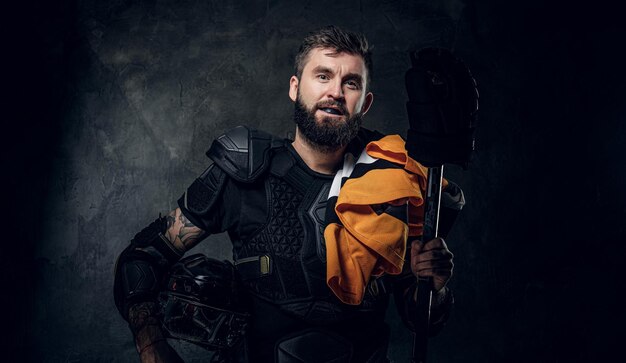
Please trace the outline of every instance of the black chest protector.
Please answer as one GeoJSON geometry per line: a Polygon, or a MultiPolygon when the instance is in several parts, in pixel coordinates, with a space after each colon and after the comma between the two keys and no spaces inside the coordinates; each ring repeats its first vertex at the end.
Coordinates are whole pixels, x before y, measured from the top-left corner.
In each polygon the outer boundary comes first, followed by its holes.
{"type": "Polygon", "coordinates": [[[326,250],[323,236],[324,220],[328,195],[333,176],[323,175],[310,170],[291,146],[289,140],[279,140],[266,133],[239,126],[217,139],[207,153],[217,166],[233,179],[240,194],[240,226],[257,226],[253,228],[238,228],[239,233],[231,233],[235,265],[250,293],[309,323],[326,324],[348,319],[360,313],[377,311],[382,313],[386,309],[388,297],[381,279],[370,284],[363,302],[360,306],[352,306],[341,303],[331,292],[326,283],[326,250]]]}

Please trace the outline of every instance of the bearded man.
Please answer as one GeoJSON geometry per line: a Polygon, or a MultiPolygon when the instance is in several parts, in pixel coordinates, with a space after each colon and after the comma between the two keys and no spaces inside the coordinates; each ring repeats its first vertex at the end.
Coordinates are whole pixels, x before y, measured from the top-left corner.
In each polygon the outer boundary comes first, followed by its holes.
{"type": "MultiPolygon", "coordinates": [[[[364,36],[329,26],[309,34],[304,40],[295,59],[295,74],[290,78],[289,96],[294,103],[295,139],[286,140],[242,126],[234,128],[215,140],[207,154],[213,162],[193,183],[178,201],[179,207],[142,230],[121,254],[116,267],[115,299],[122,316],[129,322],[142,362],[168,362],[181,360],[164,338],[171,336],[195,341],[189,329],[183,333],[168,322],[168,314],[178,311],[199,327],[205,343],[216,345],[222,334],[223,341],[237,342],[221,351],[220,358],[225,361],[270,362],[386,362],[389,330],[384,320],[390,295],[394,294],[400,315],[411,329],[410,310],[415,306],[415,276],[432,276],[434,284],[430,332],[436,333],[446,321],[452,302],[452,295],[446,285],[452,274],[452,254],[441,238],[422,243],[411,243],[416,237],[408,213],[412,198],[419,198],[419,166],[412,169],[384,159],[385,155],[398,155],[397,149],[386,154],[385,148],[400,139],[385,139],[383,134],[360,127],[374,99],[370,88],[372,67],[370,46],[364,36]],[[186,271],[191,280],[181,280],[169,269],[190,249],[211,233],[227,232],[233,244],[233,280],[226,279],[224,286],[238,285],[238,298],[245,300],[245,322],[239,324],[233,314],[223,318],[228,306],[217,309],[219,319],[207,317],[208,301],[229,293],[219,292],[196,294],[196,300],[183,298],[180,286],[194,279],[191,270],[201,264],[202,260],[185,261],[177,271],[186,271]],[[389,177],[388,183],[378,175],[362,186],[352,183],[348,192],[346,180],[364,178],[365,172],[356,176],[357,171],[375,167],[402,173],[416,190],[384,202],[374,197],[363,215],[363,205],[353,205],[354,210],[338,208],[344,194],[363,193],[365,198],[377,195],[381,190],[366,190],[368,185],[392,184],[396,177],[389,177]],[[382,247],[367,245],[371,238],[391,244],[382,247]],[[363,151],[381,147],[377,158],[363,151]],[[355,230],[348,223],[355,212],[357,216],[355,230]],[[242,340],[235,339],[237,328],[246,333],[242,340]],[[166,289],[170,300],[158,302],[166,289]],[[369,228],[371,233],[360,235],[360,228],[369,228]],[[183,300],[183,309],[171,308],[183,300]],[[392,226],[381,232],[381,226],[392,226]]],[[[463,194],[457,186],[448,182],[443,200],[444,208],[457,211],[463,206],[463,194]]]]}

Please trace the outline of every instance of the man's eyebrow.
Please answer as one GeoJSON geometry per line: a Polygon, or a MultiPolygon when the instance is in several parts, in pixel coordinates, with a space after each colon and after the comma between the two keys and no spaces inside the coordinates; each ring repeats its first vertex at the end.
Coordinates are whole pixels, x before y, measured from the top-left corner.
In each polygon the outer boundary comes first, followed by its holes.
{"type": "Polygon", "coordinates": [[[357,83],[361,83],[363,82],[363,78],[360,74],[354,73],[349,73],[343,78],[346,80],[353,80],[359,82],[357,83]]]}
{"type": "Polygon", "coordinates": [[[327,67],[323,66],[318,66],[313,69],[313,73],[319,73],[334,74],[333,70],[327,67]]]}

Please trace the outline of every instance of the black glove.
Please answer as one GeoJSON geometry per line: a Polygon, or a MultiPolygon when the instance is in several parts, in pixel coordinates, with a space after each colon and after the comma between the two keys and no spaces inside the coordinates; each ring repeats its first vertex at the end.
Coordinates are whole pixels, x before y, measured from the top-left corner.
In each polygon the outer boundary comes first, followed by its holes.
{"type": "Polygon", "coordinates": [[[407,137],[406,149],[411,157],[427,166],[437,166],[447,163],[454,163],[466,167],[474,147],[473,133],[475,128],[478,105],[478,93],[475,81],[466,65],[448,50],[440,48],[426,48],[411,54],[412,68],[408,70],[405,76],[406,87],[409,98],[407,108],[410,126],[407,137]]]}

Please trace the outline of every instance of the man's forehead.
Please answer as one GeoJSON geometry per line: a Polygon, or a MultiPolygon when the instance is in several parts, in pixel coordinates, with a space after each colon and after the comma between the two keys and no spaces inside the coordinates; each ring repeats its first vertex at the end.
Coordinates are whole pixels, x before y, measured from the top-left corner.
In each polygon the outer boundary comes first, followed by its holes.
{"type": "Polygon", "coordinates": [[[307,56],[304,68],[314,68],[319,66],[323,66],[331,68],[336,67],[344,67],[352,73],[358,73],[364,75],[366,71],[364,59],[360,55],[343,52],[339,52],[335,49],[331,48],[313,48],[307,56]]]}

